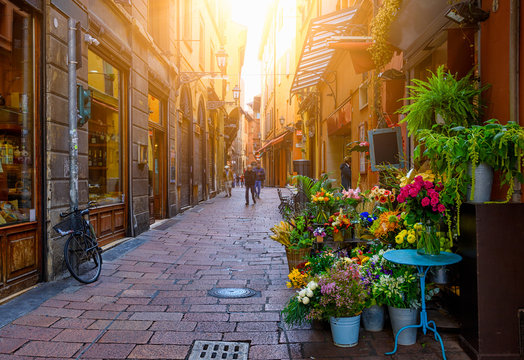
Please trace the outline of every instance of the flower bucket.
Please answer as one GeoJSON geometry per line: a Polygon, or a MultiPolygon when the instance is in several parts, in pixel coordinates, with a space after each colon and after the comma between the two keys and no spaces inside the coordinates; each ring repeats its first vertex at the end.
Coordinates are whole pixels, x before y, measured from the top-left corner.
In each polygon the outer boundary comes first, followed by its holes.
{"type": "MultiPolygon", "coordinates": [[[[406,326],[411,325],[416,325],[418,316],[418,310],[409,308],[408,309],[400,308],[395,308],[388,305],[389,316],[390,314],[391,323],[393,331],[393,336],[395,337],[400,329],[406,326]]],[[[417,328],[408,328],[401,332],[398,337],[398,345],[412,345],[416,343],[417,333],[417,328]]]]}
{"type": "Polygon", "coordinates": [[[366,331],[377,332],[382,331],[384,326],[385,318],[385,311],[384,306],[372,305],[372,306],[363,310],[362,315],[362,322],[364,327],[366,331]]]}
{"type": "Polygon", "coordinates": [[[417,244],[417,253],[421,255],[426,255],[431,256],[440,254],[440,239],[438,234],[438,230],[436,226],[429,225],[425,225],[423,229],[418,233],[417,244]]]}
{"type": "Polygon", "coordinates": [[[449,269],[445,266],[435,266],[430,268],[429,276],[428,282],[432,282],[438,284],[448,284],[448,271],[449,269]]]}
{"type": "MultiPolygon", "coordinates": [[[[471,185],[472,184],[468,185],[466,201],[470,203],[483,203],[491,200],[491,193],[493,181],[493,168],[488,165],[484,163],[481,163],[476,166],[475,171],[474,187],[473,198],[471,196],[471,185]]],[[[471,163],[468,167],[468,173],[471,177],[472,172],[472,168],[471,163]]]]}
{"type": "Polygon", "coordinates": [[[316,236],[316,242],[319,243],[323,243],[323,237],[321,236],[316,236]]]}
{"type": "Polygon", "coordinates": [[[305,261],[305,256],[309,255],[311,251],[311,248],[299,249],[290,249],[286,247],[286,255],[288,263],[289,273],[301,263],[305,261]]]}
{"type": "Polygon", "coordinates": [[[344,241],[344,237],[341,231],[334,233],[333,236],[333,240],[336,242],[340,242],[344,241]]]}
{"type": "Polygon", "coordinates": [[[360,322],[361,315],[357,315],[359,316],[337,318],[331,317],[330,320],[331,329],[334,345],[340,347],[353,347],[357,345],[359,336],[360,322]]]}

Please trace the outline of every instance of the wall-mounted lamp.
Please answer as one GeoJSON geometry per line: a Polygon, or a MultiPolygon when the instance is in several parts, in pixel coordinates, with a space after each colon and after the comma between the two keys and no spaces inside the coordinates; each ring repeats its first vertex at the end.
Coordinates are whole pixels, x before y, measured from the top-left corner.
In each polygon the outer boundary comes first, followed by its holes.
{"type": "Polygon", "coordinates": [[[469,1],[462,1],[462,2],[452,5],[446,14],[446,18],[455,22],[458,24],[472,24],[485,21],[489,18],[490,13],[483,10],[474,4],[469,1]]]}
{"type": "Polygon", "coordinates": [[[97,46],[101,43],[98,40],[89,34],[84,34],[84,40],[88,45],[92,45],[97,46]]]}
{"type": "Polygon", "coordinates": [[[241,88],[237,85],[236,84],[232,91],[233,93],[233,99],[236,101],[238,101],[240,98],[241,89],[239,89],[241,88]]]}

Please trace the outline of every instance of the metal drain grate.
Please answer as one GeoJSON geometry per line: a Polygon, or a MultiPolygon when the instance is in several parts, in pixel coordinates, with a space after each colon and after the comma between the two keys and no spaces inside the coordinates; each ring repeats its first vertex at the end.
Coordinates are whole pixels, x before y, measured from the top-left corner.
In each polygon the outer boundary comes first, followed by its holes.
{"type": "Polygon", "coordinates": [[[248,360],[249,343],[239,342],[206,341],[197,340],[194,343],[188,360],[206,360],[210,359],[217,360],[248,360]]]}
{"type": "Polygon", "coordinates": [[[208,291],[208,295],[219,298],[244,298],[251,297],[257,294],[255,290],[247,288],[214,288],[208,291]]]}

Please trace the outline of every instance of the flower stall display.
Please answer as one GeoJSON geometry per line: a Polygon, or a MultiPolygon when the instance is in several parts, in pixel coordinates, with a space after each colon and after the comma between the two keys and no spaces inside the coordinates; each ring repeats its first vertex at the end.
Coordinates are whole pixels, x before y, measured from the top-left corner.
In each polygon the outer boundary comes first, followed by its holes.
{"type": "Polygon", "coordinates": [[[340,197],[335,195],[333,192],[320,188],[322,189],[311,196],[311,203],[310,210],[313,214],[316,222],[321,224],[325,222],[329,217],[329,216],[338,205],[338,201],[340,200],[340,197]]]}
{"type": "Polygon", "coordinates": [[[440,200],[440,196],[443,186],[440,182],[436,184],[431,181],[424,181],[422,176],[416,176],[413,182],[402,187],[397,198],[398,202],[406,205],[406,220],[408,224],[413,225],[419,223],[418,230],[423,230],[418,238],[417,250],[420,254],[431,255],[438,255],[440,252],[440,239],[437,234],[437,227],[445,215],[446,207],[440,200]]]}
{"type": "Polygon", "coordinates": [[[294,268],[288,275],[289,282],[285,283],[288,288],[300,288],[304,287],[307,283],[307,279],[309,278],[309,275],[305,269],[294,268]]]}
{"type": "Polygon", "coordinates": [[[377,219],[373,221],[372,225],[370,226],[369,231],[373,235],[375,239],[378,239],[383,242],[389,244],[393,244],[395,236],[401,227],[400,214],[400,210],[396,210],[392,211],[386,211],[380,214],[377,219]]]}

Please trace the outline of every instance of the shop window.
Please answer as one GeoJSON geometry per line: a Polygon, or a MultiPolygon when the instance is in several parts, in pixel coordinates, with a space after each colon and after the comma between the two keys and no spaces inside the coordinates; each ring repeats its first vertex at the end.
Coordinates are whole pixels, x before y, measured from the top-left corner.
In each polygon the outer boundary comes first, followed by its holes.
{"type": "Polygon", "coordinates": [[[24,12],[8,1],[3,1],[2,8],[0,12],[0,34],[5,36],[0,37],[0,226],[36,220],[35,169],[34,99],[33,28],[33,20],[30,15],[24,12]]]}
{"type": "Polygon", "coordinates": [[[157,124],[162,124],[161,119],[161,104],[159,99],[155,97],[150,94],[148,94],[148,100],[149,118],[148,116],[149,121],[153,122],[157,124]]]}
{"type": "Polygon", "coordinates": [[[89,200],[95,200],[100,205],[122,203],[122,143],[121,139],[122,135],[120,111],[120,72],[112,65],[93,52],[89,51],[88,56],[88,84],[93,93],[92,106],[92,116],[88,123],[88,134],[89,200]]]}

